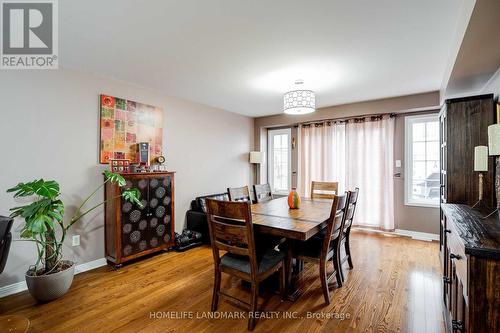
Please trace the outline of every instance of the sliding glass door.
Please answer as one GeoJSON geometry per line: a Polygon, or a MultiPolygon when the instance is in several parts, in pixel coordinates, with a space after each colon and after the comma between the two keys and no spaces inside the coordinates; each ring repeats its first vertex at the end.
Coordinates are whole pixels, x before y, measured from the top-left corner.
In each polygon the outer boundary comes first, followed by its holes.
{"type": "Polygon", "coordinates": [[[268,130],[268,179],[273,193],[282,194],[287,194],[291,188],[291,128],[284,129],[268,130]]]}

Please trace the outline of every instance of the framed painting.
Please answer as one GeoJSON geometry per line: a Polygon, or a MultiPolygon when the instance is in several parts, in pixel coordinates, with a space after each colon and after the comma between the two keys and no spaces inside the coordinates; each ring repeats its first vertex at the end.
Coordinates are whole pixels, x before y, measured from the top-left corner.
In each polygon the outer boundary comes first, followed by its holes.
{"type": "Polygon", "coordinates": [[[108,164],[110,159],[129,160],[134,164],[136,160],[136,147],[139,142],[149,142],[150,156],[151,162],[162,155],[163,121],[163,112],[162,108],[157,107],[121,98],[105,95],[100,95],[100,147],[99,158],[101,164],[108,164]]]}

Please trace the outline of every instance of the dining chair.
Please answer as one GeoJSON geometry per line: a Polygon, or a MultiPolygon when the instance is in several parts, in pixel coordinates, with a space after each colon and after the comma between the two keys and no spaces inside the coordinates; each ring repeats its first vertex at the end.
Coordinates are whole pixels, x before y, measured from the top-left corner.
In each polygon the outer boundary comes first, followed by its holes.
{"type": "Polygon", "coordinates": [[[252,203],[249,187],[248,186],[244,186],[242,187],[232,188],[228,188],[227,191],[229,196],[229,200],[235,202],[248,202],[252,203]]]}
{"type": "Polygon", "coordinates": [[[269,182],[265,184],[253,185],[254,194],[255,196],[255,200],[257,203],[269,201],[273,199],[273,196],[269,182]]]}
{"type": "Polygon", "coordinates": [[[340,273],[339,251],[340,249],[339,236],[345,221],[345,215],[348,199],[349,201],[349,192],[345,195],[339,196],[334,196],[329,219],[326,227],[319,234],[300,244],[297,250],[297,259],[303,261],[315,263],[319,265],[319,275],[326,304],[330,304],[329,283],[335,275],[338,288],[342,286],[342,279],[340,273]],[[332,261],[334,270],[329,277],[327,273],[327,264],[330,259],[332,261]]]}
{"type": "Polygon", "coordinates": [[[317,198],[333,199],[334,195],[338,195],[338,182],[324,182],[312,181],[311,184],[311,195],[310,195],[312,199],[317,198]]]}
{"type": "MultiPolygon", "coordinates": [[[[285,277],[284,254],[273,249],[268,249],[258,254],[255,243],[250,202],[232,202],[207,199],[207,217],[214,260],[215,277],[212,300],[211,311],[217,311],[219,298],[224,297],[245,307],[254,315],[257,309],[259,285],[262,281],[277,271],[279,274],[279,288],[282,299],[284,297],[285,287],[285,277]],[[251,284],[251,295],[249,303],[221,291],[221,276],[222,272],[239,278],[251,284]],[[218,251],[227,251],[222,257],[218,251]]],[[[248,329],[252,331],[256,323],[256,316],[249,315],[248,329]]]]}
{"type": "MultiPolygon", "coordinates": [[[[345,221],[340,237],[340,246],[344,245],[345,252],[345,256],[340,259],[340,270],[342,281],[344,281],[344,276],[342,268],[342,265],[347,261],[350,269],[353,269],[352,257],[350,249],[350,233],[353,222],[354,215],[359,195],[359,188],[357,188],[353,191],[349,191],[349,196],[348,207],[346,213],[345,221]]],[[[341,255],[341,252],[338,253],[341,255]]]]}

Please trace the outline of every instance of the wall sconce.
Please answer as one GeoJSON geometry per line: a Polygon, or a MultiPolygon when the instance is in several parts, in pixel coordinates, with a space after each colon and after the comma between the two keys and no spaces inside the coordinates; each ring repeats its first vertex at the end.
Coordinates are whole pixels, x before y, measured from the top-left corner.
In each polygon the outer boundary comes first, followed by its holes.
{"type": "Polygon", "coordinates": [[[474,171],[479,172],[478,177],[478,201],[471,207],[474,208],[483,203],[483,176],[482,172],[488,171],[488,146],[476,146],[474,149],[474,171]]]}
{"type": "Polygon", "coordinates": [[[484,218],[491,217],[494,213],[498,213],[500,208],[500,104],[497,104],[496,108],[497,114],[497,123],[489,126],[488,129],[488,140],[489,156],[496,156],[496,160],[495,165],[496,165],[495,176],[495,189],[497,202],[497,206],[495,210],[484,218]]]}

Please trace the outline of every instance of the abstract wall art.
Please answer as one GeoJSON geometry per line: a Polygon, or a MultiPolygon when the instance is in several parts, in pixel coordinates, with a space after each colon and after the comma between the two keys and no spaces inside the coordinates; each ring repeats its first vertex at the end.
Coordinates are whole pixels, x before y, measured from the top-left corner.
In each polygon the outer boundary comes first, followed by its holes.
{"type": "Polygon", "coordinates": [[[109,159],[129,159],[133,164],[136,160],[136,145],[140,142],[149,142],[151,162],[162,154],[163,120],[163,112],[162,108],[157,107],[121,98],[105,95],[100,95],[100,163],[105,164],[109,163],[109,159]]]}

